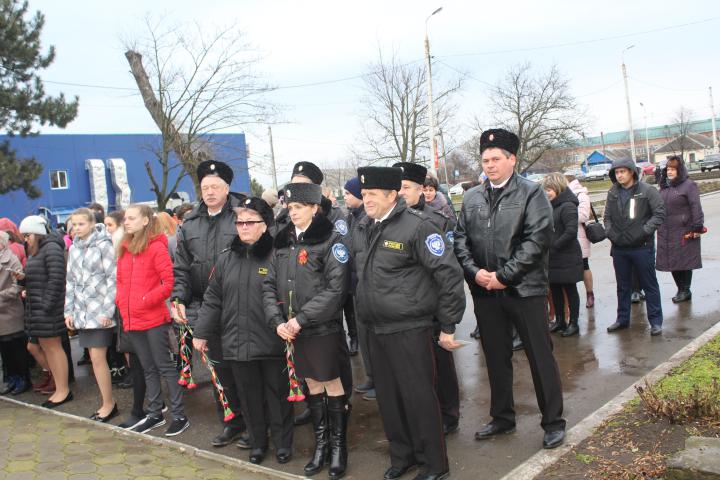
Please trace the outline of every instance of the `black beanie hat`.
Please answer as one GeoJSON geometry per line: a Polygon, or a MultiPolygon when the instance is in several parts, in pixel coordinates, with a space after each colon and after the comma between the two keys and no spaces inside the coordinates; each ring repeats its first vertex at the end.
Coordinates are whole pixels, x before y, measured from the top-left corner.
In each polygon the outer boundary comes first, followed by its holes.
{"type": "Polygon", "coordinates": [[[427,168],[422,165],[416,163],[406,162],[398,162],[393,165],[393,167],[399,168],[402,170],[402,174],[401,179],[411,181],[418,184],[423,185],[427,174],[427,168]]]}
{"type": "Polygon", "coordinates": [[[213,174],[217,175],[229,185],[231,184],[234,176],[232,169],[230,166],[223,162],[211,160],[207,160],[200,163],[198,166],[196,171],[199,183],[201,183],[203,178],[208,175],[213,174]]]}
{"type": "Polygon", "coordinates": [[[285,204],[294,203],[292,202],[320,205],[322,198],[322,189],[318,184],[298,183],[291,183],[286,186],[284,192],[285,204]]]}
{"type": "Polygon", "coordinates": [[[242,201],[236,209],[247,209],[255,211],[258,213],[266,225],[271,226],[274,222],[274,215],[272,209],[262,198],[256,197],[251,197],[242,201]]]}
{"type": "Polygon", "coordinates": [[[483,132],[480,139],[480,153],[484,152],[487,148],[499,148],[505,150],[514,155],[517,154],[519,146],[519,139],[517,135],[509,131],[502,129],[491,129],[483,132]]]}
{"type": "Polygon", "coordinates": [[[400,168],[388,167],[378,167],[370,166],[358,168],[358,177],[360,180],[361,189],[372,189],[397,190],[401,189],[402,171],[400,168]]]}
{"type": "Polygon", "coordinates": [[[323,182],[324,176],[321,170],[314,164],[310,162],[302,161],[303,162],[298,162],[294,165],[292,173],[291,178],[297,175],[301,175],[306,177],[311,180],[314,184],[319,185],[323,182]]]}

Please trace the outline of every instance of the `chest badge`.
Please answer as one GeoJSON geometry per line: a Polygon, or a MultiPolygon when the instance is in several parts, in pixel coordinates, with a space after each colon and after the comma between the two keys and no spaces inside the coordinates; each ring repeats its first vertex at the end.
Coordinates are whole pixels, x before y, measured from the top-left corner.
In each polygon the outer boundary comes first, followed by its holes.
{"type": "Polygon", "coordinates": [[[394,241],[388,240],[384,240],[383,243],[383,247],[386,248],[394,250],[398,250],[400,251],[404,250],[404,244],[401,242],[394,241]]]}
{"type": "Polygon", "coordinates": [[[268,273],[268,269],[264,267],[260,267],[258,270],[258,274],[261,275],[267,275],[268,273]]]}
{"type": "Polygon", "coordinates": [[[307,263],[308,259],[308,254],[307,250],[303,249],[299,252],[298,257],[298,262],[300,265],[304,265],[307,263]]]}

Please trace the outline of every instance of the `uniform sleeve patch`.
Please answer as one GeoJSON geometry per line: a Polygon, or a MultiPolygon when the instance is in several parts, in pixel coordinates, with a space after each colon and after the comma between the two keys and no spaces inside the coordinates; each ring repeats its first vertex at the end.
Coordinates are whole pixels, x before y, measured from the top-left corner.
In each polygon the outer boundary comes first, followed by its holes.
{"type": "Polygon", "coordinates": [[[445,243],[441,235],[437,233],[433,233],[428,236],[425,241],[426,246],[430,253],[438,257],[442,256],[445,250],[445,243]]]}
{"type": "Polygon", "coordinates": [[[337,243],[332,246],[332,251],[333,255],[337,261],[343,264],[347,263],[349,259],[349,253],[347,249],[342,243],[337,243]]]}
{"type": "Polygon", "coordinates": [[[451,230],[446,232],[446,237],[449,243],[452,244],[454,243],[454,231],[451,230]]]}
{"type": "Polygon", "coordinates": [[[344,219],[340,219],[335,222],[335,230],[339,233],[344,236],[347,235],[348,231],[348,227],[347,223],[344,219]]]}

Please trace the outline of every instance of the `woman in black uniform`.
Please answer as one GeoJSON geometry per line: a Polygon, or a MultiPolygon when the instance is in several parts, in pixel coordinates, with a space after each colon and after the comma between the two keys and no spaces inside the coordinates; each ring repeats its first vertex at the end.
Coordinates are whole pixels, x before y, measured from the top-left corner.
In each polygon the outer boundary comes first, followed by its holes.
{"type": "Polygon", "coordinates": [[[297,375],[305,379],[309,388],[308,403],[314,428],[316,446],[313,457],[304,469],[305,475],[313,475],[324,468],[329,451],[329,478],[338,479],[344,476],[347,463],[346,435],[348,412],[346,396],[340,377],[343,366],[349,361],[342,323],[342,307],[346,294],[348,253],[333,225],[319,210],[322,194],[320,185],[299,183],[287,185],[284,194],[292,223],[277,233],[274,244],[275,249],[269,274],[264,285],[264,303],[267,320],[282,339],[294,342],[296,369],[297,375]]]}

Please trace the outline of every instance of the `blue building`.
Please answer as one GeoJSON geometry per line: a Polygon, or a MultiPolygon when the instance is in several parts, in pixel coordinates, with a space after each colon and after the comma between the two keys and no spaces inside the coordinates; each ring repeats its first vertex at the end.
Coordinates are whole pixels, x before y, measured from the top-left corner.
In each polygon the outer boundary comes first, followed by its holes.
{"type": "MultiPolygon", "coordinates": [[[[0,217],[7,217],[17,223],[27,215],[45,213],[54,223],[63,222],[74,209],[96,202],[110,211],[140,202],[154,203],[156,199],[146,167],[147,162],[159,183],[162,176],[162,169],[156,154],[161,144],[161,136],[157,134],[49,134],[33,137],[14,137],[0,136],[0,141],[9,141],[18,158],[34,157],[45,169],[34,183],[42,192],[41,198],[29,199],[22,190],[0,195],[0,217]]],[[[231,191],[250,192],[250,185],[245,134],[234,134],[215,134],[204,137],[202,147],[208,158],[223,161],[231,165],[235,173],[231,191]]],[[[189,176],[185,176],[180,182],[177,190],[182,200],[195,201],[195,191],[189,176]]],[[[175,156],[172,152],[169,161],[171,167],[168,184],[172,185],[182,171],[175,156]]]]}

